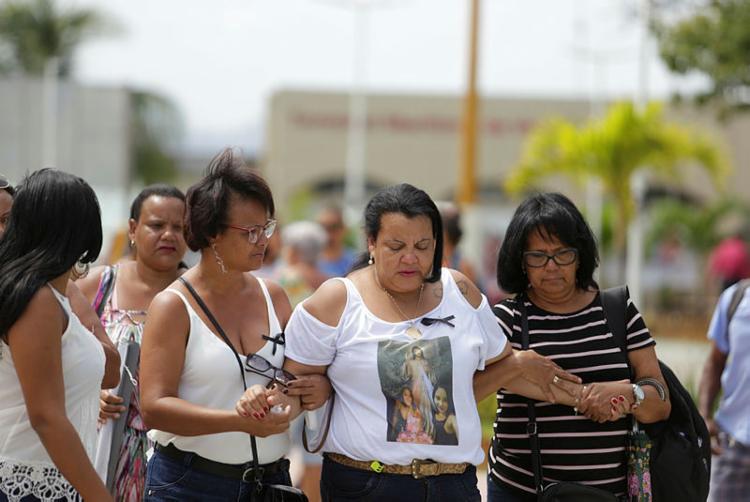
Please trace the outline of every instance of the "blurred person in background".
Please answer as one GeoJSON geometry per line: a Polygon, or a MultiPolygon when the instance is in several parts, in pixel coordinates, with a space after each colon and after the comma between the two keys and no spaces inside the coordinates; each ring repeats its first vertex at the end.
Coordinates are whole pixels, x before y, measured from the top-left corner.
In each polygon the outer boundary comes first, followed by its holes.
{"type": "MultiPolygon", "coordinates": [[[[281,242],[283,243],[281,265],[277,268],[275,277],[286,292],[293,307],[307,298],[328,278],[318,267],[319,259],[329,239],[327,233],[322,226],[314,222],[303,221],[291,223],[281,230],[281,242]]],[[[321,455],[308,453],[303,447],[301,440],[302,428],[304,424],[303,419],[298,419],[292,425],[292,436],[295,449],[300,452],[305,467],[299,485],[308,495],[310,502],[318,502],[322,459],[321,455]]]]}
{"type": "Polygon", "coordinates": [[[725,289],[743,279],[750,277],[750,256],[747,245],[740,232],[735,232],[734,234],[722,240],[710,253],[708,263],[708,273],[719,282],[720,291],[724,291],[725,289]]]}
{"type": "Polygon", "coordinates": [[[699,410],[704,418],[712,438],[712,449],[713,457],[710,483],[709,500],[716,502],[737,502],[747,500],[750,492],[750,371],[750,294],[745,284],[742,282],[731,286],[722,293],[716,306],[708,331],[711,349],[704,367],[699,387],[699,410]],[[735,310],[730,316],[729,311],[732,306],[735,310]],[[715,406],[720,395],[718,410],[715,406]]]}
{"type": "MultiPolygon", "coordinates": [[[[144,188],[132,201],[128,226],[128,237],[134,259],[121,261],[114,265],[97,267],[86,277],[78,281],[81,290],[99,315],[109,337],[121,353],[121,380],[138,381],[138,357],[126,358],[130,345],[134,343],[140,346],[148,307],[155,296],[175,280],[184,270],[180,265],[186,249],[183,228],[185,209],[185,196],[179,189],[168,185],[159,184],[144,188]]],[[[116,500],[129,502],[142,501],[144,494],[146,467],[146,453],[151,446],[146,435],[147,431],[141,416],[136,384],[127,403],[113,389],[101,392],[100,419],[102,426],[99,432],[95,465],[97,471],[111,488],[116,500]],[[122,430],[115,430],[115,421],[123,413],[128,413],[122,430]],[[111,451],[114,436],[118,436],[114,445],[121,445],[117,451],[111,451]]]]}
{"type": "Polygon", "coordinates": [[[334,206],[326,206],[318,215],[317,222],[322,226],[326,233],[328,238],[319,261],[320,270],[329,277],[343,277],[349,272],[356,259],[356,252],[345,245],[346,229],[341,208],[334,206]]]}
{"type": "Polygon", "coordinates": [[[279,381],[285,353],[284,329],[291,312],[289,301],[280,285],[254,277],[250,272],[260,268],[268,241],[275,229],[273,196],[265,181],[236,157],[231,149],[226,149],[212,159],[205,176],[188,190],[185,228],[187,244],[195,251],[200,251],[200,262],[155,297],[149,309],[144,330],[141,364],[141,405],[144,419],[156,444],[148,468],[145,501],[188,500],[212,501],[249,500],[259,478],[264,483],[290,486],[289,461],[285,458],[289,449],[289,419],[298,412],[299,401],[295,399],[273,412],[266,406],[253,417],[240,409],[246,391],[279,381]]]}
{"type": "Polygon", "coordinates": [[[451,203],[439,205],[442,219],[444,235],[444,243],[443,264],[444,266],[461,272],[472,282],[476,284],[478,278],[474,267],[461,253],[458,247],[463,235],[463,231],[461,223],[461,214],[459,208],[451,203]]]}
{"type": "Polygon", "coordinates": [[[92,465],[96,441],[99,389],[117,384],[119,360],[118,354],[106,336],[99,338],[84,326],[73,311],[65,294],[71,277],[81,276],[98,256],[102,243],[101,213],[95,193],[82,178],[52,169],[42,169],[29,175],[18,188],[7,228],[0,242],[0,381],[4,382],[0,388],[0,501],[32,500],[113,500],[92,465]]]}
{"type": "Polygon", "coordinates": [[[328,277],[319,269],[319,260],[322,252],[326,245],[327,238],[326,233],[320,225],[314,222],[301,221],[292,223],[284,227],[281,232],[282,252],[282,262],[276,271],[275,278],[285,291],[293,307],[311,295],[328,277]]]}

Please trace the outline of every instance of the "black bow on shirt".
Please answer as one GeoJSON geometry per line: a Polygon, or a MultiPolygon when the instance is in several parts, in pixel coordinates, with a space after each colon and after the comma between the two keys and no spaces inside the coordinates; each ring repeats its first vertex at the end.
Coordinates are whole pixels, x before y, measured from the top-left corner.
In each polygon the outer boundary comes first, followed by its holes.
{"type": "Polygon", "coordinates": [[[273,343],[272,355],[276,355],[277,345],[285,345],[285,336],[283,332],[282,332],[272,337],[267,336],[262,334],[263,339],[270,341],[273,343]]]}
{"type": "Polygon", "coordinates": [[[451,321],[456,318],[454,315],[450,315],[443,318],[434,318],[426,317],[421,319],[421,323],[426,326],[430,326],[436,323],[443,323],[451,327],[456,327],[451,321]]]}

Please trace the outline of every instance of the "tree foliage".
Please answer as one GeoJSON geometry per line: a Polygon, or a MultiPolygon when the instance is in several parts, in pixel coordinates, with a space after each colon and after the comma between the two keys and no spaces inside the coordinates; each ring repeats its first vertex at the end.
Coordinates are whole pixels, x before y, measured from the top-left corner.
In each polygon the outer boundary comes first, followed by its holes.
{"type": "Polygon", "coordinates": [[[542,123],[531,134],[527,141],[520,161],[513,169],[506,182],[506,189],[514,194],[534,188],[542,179],[555,175],[565,175],[580,184],[590,177],[598,178],[604,191],[615,207],[614,245],[620,253],[624,248],[626,229],[633,215],[635,205],[630,181],[637,170],[644,169],[676,179],[684,166],[691,164],[698,165],[707,171],[716,185],[720,186],[729,170],[729,165],[722,151],[712,138],[697,130],[665,121],[661,104],[652,103],[640,112],[628,101],[612,106],[603,118],[578,126],[564,119],[552,119],[542,123]]]}
{"type": "Polygon", "coordinates": [[[722,113],[750,108],[750,0],[709,0],[687,4],[687,14],[674,18],[673,9],[679,6],[684,13],[686,5],[685,0],[681,2],[671,2],[656,11],[653,27],[658,40],[661,57],[670,69],[679,74],[699,73],[709,78],[710,88],[696,96],[698,102],[715,101],[722,113]]]}
{"type": "Polygon", "coordinates": [[[6,74],[16,72],[31,76],[43,76],[47,63],[54,58],[58,59],[58,76],[65,77],[71,75],[75,50],[85,40],[115,27],[95,10],[83,8],[58,9],[53,0],[12,0],[0,3],[0,70],[6,74]]]}

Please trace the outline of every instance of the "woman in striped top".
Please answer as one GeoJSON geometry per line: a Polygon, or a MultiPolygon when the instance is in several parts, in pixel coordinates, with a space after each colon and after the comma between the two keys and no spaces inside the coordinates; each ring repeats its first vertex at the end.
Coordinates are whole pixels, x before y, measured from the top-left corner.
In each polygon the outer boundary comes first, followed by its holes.
{"type": "MultiPolygon", "coordinates": [[[[626,444],[631,412],[641,423],[651,423],[668,418],[670,407],[669,398],[658,391],[666,389],[655,353],[654,342],[637,308],[629,298],[627,304],[627,355],[623,352],[609,329],[593,273],[599,261],[595,238],[580,212],[571,201],[561,194],[538,194],[527,199],[515,212],[498,257],[498,280],[501,288],[517,295],[497,305],[494,309],[500,325],[515,349],[521,349],[520,301],[524,304],[528,319],[530,348],[552,360],[564,369],[582,378],[585,387],[576,391],[576,407],[540,402],[535,403],[544,484],[560,481],[578,482],[621,495],[626,493],[626,444]],[[636,382],[652,379],[639,385],[630,383],[630,366],[636,382]]],[[[489,452],[490,473],[488,490],[492,501],[534,500],[536,494],[527,429],[528,412],[525,398],[499,389],[494,443],[489,452]]],[[[475,387],[491,386],[493,370],[490,366],[475,387]]]]}

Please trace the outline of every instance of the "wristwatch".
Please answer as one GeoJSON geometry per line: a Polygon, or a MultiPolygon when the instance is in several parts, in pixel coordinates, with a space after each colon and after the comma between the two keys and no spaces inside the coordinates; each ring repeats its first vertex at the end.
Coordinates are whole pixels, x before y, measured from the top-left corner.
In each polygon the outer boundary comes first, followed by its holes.
{"type": "Polygon", "coordinates": [[[632,387],[634,398],[633,408],[638,407],[642,402],[645,398],[645,393],[642,387],[639,384],[635,383],[631,385],[632,387]]]}

